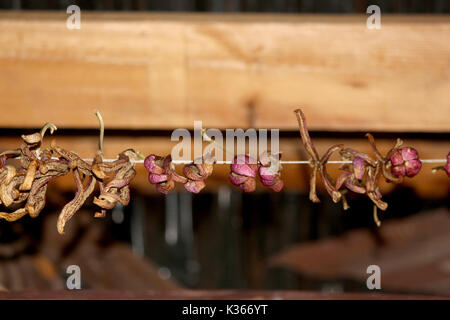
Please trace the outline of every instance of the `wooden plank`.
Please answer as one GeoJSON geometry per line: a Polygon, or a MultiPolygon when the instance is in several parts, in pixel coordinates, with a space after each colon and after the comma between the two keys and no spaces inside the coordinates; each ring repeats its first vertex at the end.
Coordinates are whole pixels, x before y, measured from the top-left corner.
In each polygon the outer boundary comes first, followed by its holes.
{"type": "MultiPolygon", "coordinates": [[[[170,137],[134,137],[112,136],[105,135],[104,144],[105,158],[115,158],[118,153],[128,148],[134,148],[146,155],[153,153],[163,156],[170,153],[172,147],[177,143],[170,141],[170,137]]],[[[446,197],[450,192],[450,181],[444,172],[432,173],[430,169],[437,164],[424,164],[421,172],[412,179],[405,179],[402,185],[414,188],[418,195],[434,198],[446,197]]],[[[94,155],[98,145],[97,137],[91,136],[65,136],[62,129],[55,134],[56,141],[61,147],[76,151],[81,157],[90,158],[94,155]]],[[[307,191],[309,169],[308,165],[286,164],[283,168],[282,175],[286,189],[307,191]]],[[[413,146],[419,150],[421,158],[444,158],[448,151],[448,141],[432,141],[412,139],[406,139],[405,146],[413,146]]],[[[333,144],[342,143],[350,147],[372,154],[371,149],[366,139],[335,139],[319,138],[313,140],[320,154],[333,144]]],[[[306,160],[307,156],[304,152],[300,137],[296,138],[280,138],[280,149],[283,153],[283,160],[306,160]]],[[[225,184],[231,185],[228,178],[229,170],[229,165],[216,165],[212,176],[207,179],[207,190],[214,190],[219,186],[225,184]]],[[[142,164],[138,164],[136,176],[131,185],[143,193],[154,192],[155,188],[148,183],[147,178],[148,174],[142,164]]],[[[75,187],[71,175],[57,179],[51,183],[50,190],[65,190],[75,187]]],[[[0,141],[0,151],[17,148],[21,142],[20,137],[3,137],[0,141]]],[[[393,140],[377,139],[377,143],[381,151],[385,153],[392,147],[393,140]]],[[[337,177],[339,173],[339,166],[335,164],[330,164],[327,169],[333,177],[337,177]]],[[[389,192],[397,185],[381,182],[381,189],[383,193],[389,192]]],[[[258,182],[258,190],[268,190],[258,182]]],[[[319,182],[319,190],[324,191],[319,182]]],[[[182,165],[177,166],[180,173],[182,165]]],[[[50,138],[44,144],[50,143],[50,138]]],[[[331,159],[337,160],[338,156],[331,159]]]]}
{"type": "Polygon", "coordinates": [[[204,126],[221,128],[250,127],[296,129],[296,122],[292,110],[300,106],[304,108],[311,128],[323,130],[421,131],[450,132],[450,81],[447,71],[450,66],[450,16],[383,16],[381,30],[367,30],[365,15],[340,16],[280,15],[225,15],[82,13],[82,29],[68,30],[65,23],[67,15],[63,13],[22,13],[0,12],[0,81],[1,109],[0,127],[38,127],[44,122],[58,122],[67,127],[96,127],[96,120],[92,115],[93,107],[100,108],[109,127],[138,129],[186,127],[191,129],[194,120],[203,120],[204,126]]]}

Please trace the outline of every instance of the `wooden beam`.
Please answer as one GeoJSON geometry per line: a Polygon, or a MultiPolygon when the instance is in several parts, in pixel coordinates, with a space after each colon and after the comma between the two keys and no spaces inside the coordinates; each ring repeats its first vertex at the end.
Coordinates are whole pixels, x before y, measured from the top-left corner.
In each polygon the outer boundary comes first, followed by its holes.
{"type": "Polygon", "coordinates": [[[66,127],[95,127],[97,123],[92,114],[93,108],[100,108],[109,127],[139,129],[193,127],[193,120],[202,120],[205,127],[229,128],[248,127],[295,129],[296,125],[292,110],[302,105],[312,129],[328,130],[419,131],[449,132],[450,79],[447,72],[450,66],[450,16],[383,16],[381,30],[367,30],[365,15],[340,16],[278,15],[227,15],[82,13],[81,30],[67,30],[66,25],[67,14],[61,13],[30,13],[0,12],[0,107],[2,111],[0,127],[39,127],[44,122],[57,122],[66,127]]]}

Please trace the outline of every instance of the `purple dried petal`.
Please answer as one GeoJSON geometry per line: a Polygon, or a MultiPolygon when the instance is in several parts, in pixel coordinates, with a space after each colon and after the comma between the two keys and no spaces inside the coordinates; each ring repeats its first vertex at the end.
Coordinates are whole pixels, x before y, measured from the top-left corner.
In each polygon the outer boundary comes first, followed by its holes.
{"type": "Polygon", "coordinates": [[[175,182],[181,183],[185,183],[189,180],[187,178],[180,175],[174,171],[171,171],[170,174],[170,179],[174,181],[175,182]]]}
{"type": "Polygon", "coordinates": [[[273,179],[264,179],[262,178],[260,179],[262,184],[267,187],[271,187],[273,185],[278,181],[280,181],[280,179],[276,179],[276,177],[271,178],[273,179]]]}
{"type": "Polygon", "coordinates": [[[363,158],[359,157],[355,157],[353,161],[353,168],[355,176],[358,180],[361,180],[363,178],[365,171],[365,162],[363,158]]]}
{"type": "Polygon", "coordinates": [[[350,190],[356,193],[364,194],[366,191],[367,190],[363,187],[353,184],[350,180],[346,180],[345,182],[345,186],[350,190]]]}
{"type": "Polygon", "coordinates": [[[258,171],[260,178],[266,180],[273,180],[275,177],[276,173],[275,173],[268,167],[261,166],[258,171]]]}
{"type": "Polygon", "coordinates": [[[233,162],[230,167],[231,167],[231,171],[237,174],[238,174],[250,177],[256,177],[256,173],[257,165],[256,165],[252,163],[256,163],[256,161],[248,156],[246,155],[239,155],[234,158],[233,162]]]}
{"type": "Polygon", "coordinates": [[[403,161],[402,153],[400,151],[396,150],[392,155],[390,158],[390,160],[393,166],[399,165],[403,164],[404,160],[403,161]]]}
{"type": "Polygon", "coordinates": [[[419,173],[420,169],[421,169],[422,165],[421,161],[417,159],[413,159],[413,160],[406,161],[405,164],[406,176],[411,177],[412,177],[419,173]]]}
{"type": "Polygon", "coordinates": [[[418,159],[419,157],[417,150],[413,148],[409,147],[404,147],[400,149],[401,151],[402,157],[404,161],[413,160],[418,159]]]}
{"type": "Polygon", "coordinates": [[[249,177],[239,175],[235,174],[232,172],[231,174],[230,172],[229,178],[232,184],[236,186],[238,186],[245,182],[249,177]]]}
{"type": "Polygon", "coordinates": [[[195,193],[199,193],[206,185],[204,181],[202,180],[198,181],[188,181],[188,182],[184,184],[185,189],[190,192],[195,193]]]}
{"type": "Polygon", "coordinates": [[[152,155],[147,156],[144,161],[144,166],[148,171],[152,171],[153,168],[155,164],[155,155],[151,154],[152,155]]]}
{"type": "Polygon", "coordinates": [[[404,165],[399,165],[397,166],[393,166],[391,169],[392,174],[396,177],[404,177],[406,174],[406,169],[404,165]]]}
{"type": "Polygon", "coordinates": [[[148,156],[147,156],[145,160],[144,161],[144,165],[147,170],[151,173],[159,174],[163,174],[164,173],[164,169],[160,166],[160,163],[162,158],[156,155],[152,154],[148,156]]]}
{"type": "Polygon", "coordinates": [[[144,161],[144,165],[146,169],[150,172],[152,172],[156,164],[155,163],[157,157],[160,158],[152,153],[151,155],[147,156],[144,161]]]}
{"type": "Polygon", "coordinates": [[[167,175],[162,174],[158,174],[150,173],[148,178],[150,183],[155,184],[164,182],[168,180],[167,177],[167,175]]]}

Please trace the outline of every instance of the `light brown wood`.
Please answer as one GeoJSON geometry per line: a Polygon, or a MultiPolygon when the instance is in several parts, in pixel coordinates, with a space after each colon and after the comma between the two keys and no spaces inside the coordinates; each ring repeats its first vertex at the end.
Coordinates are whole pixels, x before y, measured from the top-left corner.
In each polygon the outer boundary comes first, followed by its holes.
{"type": "MultiPolygon", "coordinates": [[[[153,153],[161,156],[170,154],[172,148],[177,142],[170,141],[170,137],[125,137],[119,136],[113,137],[106,135],[104,142],[105,158],[115,158],[118,153],[128,148],[133,148],[146,155],[153,153]]],[[[414,188],[418,195],[434,198],[446,197],[450,192],[450,180],[442,170],[434,174],[429,170],[437,164],[424,164],[421,172],[415,177],[411,179],[405,179],[402,185],[414,188]]],[[[73,150],[83,157],[91,159],[97,149],[98,141],[95,136],[63,136],[63,128],[54,135],[58,145],[69,150],[73,150]]],[[[285,183],[285,189],[292,190],[307,191],[308,185],[309,165],[284,164],[283,166],[282,177],[285,183]]],[[[444,158],[448,151],[448,141],[435,141],[431,142],[426,140],[406,139],[404,146],[414,146],[420,153],[421,158],[444,158]]],[[[283,153],[283,160],[308,160],[306,155],[300,137],[296,138],[280,138],[280,149],[283,153]]],[[[313,140],[320,154],[333,144],[342,143],[347,146],[372,154],[371,149],[366,139],[329,139],[322,138],[313,140]]],[[[224,184],[234,188],[229,181],[228,176],[230,170],[229,165],[216,165],[213,174],[207,180],[207,191],[213,191],[224,184]]],[[[151,193],[155,192],[154,186],[150,185],[147,179],[148,174],[142,164],[136,164],[137,174],[132,183],[133,187],[143,193],[151,193]]],[[[66,190],[70,188],[75,190],[75,185],[72,176],[68,175],[57,179],[51,183],[50,190],[66,190]]],[[[3,137],[0,141],[0,152],[9,149],[15,149],[20,145],[21,141],[20,137],[3,137]]],[[[393,146],[393,140],[376,139],[378,145],[381,152],[385,153],[393,146]]],[[[339,176],[339,165],[329,163],[328,170],[332,177],[339,176]]],[[[396,185],[382,182],[381,189],[384,194],[391,191],[396,185]]],[[[268,190],[258,182],[258,190],[268,190]]],[[[49,144],[52,138],[46,137],[44,145],[49,144]]],[[[319,178],[319,191],[324,192],[322,185],[319,178]]],[[[181,173],[182,165],[177,165],[177,170],[181,173]]],[[[339,160],[339,156],[333,156],[331,160],[339,160]]]]}
{"type": "Polygon", "coordinates": [[[40,127],[43,122],[58,122],[64,127],[95,127],[97,123],[92,114],[93,108],[100,108],[109,127],[138,129],[192,127],[194,120],[202,120],[205,127],[232,128],[249,127],[296,129],[292,110],[302,105],[311,128],[320,130],[449,131],[450,127],[450,16],[383,16],[381,30],[367,30],[365,15],[344,16],[272,15],[106,14],[82,12],[81,30],[67,30],[65,13],[22,13],[0,12],[0,127],[40,127]]]}

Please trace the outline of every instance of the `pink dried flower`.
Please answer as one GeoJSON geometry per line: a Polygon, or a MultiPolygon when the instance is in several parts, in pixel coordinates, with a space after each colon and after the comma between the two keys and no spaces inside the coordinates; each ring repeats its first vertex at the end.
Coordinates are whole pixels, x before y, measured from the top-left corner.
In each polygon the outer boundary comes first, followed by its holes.
{"type": "Polygon", "coordinates": [[[204,156],[201,163],[195,163],[196,161],[193,163],[185,165],[183,169],[184,174],[188,178],[184,185],[185,189],[190,192],[195,193],[199,193],[207,184],[203,181],[212,174],[213,170],[213,166],[215,162],[215,160],[209,153],[204,156]]]}
{"type": "Polygon", "coordinates": [[[408,177],[412,177],[419,173],[422,166],[417,150],[411,147],[404,147],[399,149],[398,149],[392,153],[390,159],[392,166],[391,171],[394,176],[399,177],[407,176],[408,177]]]}
{"type": "Polygon", "coordinates": [[[281,154],[276,155],[268,154],[266,150],[260,157],[261,166],[260,166],[258,171],[261,182],[263,185],[268,187],[274,191],[277,192],[281,191],[284,185],[283,181],[281,180],[280,173],[282,169],[281,164],[280,166],[279,159],[281,158],[281,154]]]}
{"type": "Polygon", "coordinates": [[[231,172],[229,176],[231,183],[235,185],[240,187],[246,193],[254,191],[256,187],[256,183],[255,178],[257,174],[258,167],[254,159],[246,155],[238,155],[235,156],[231,165],[230,164],[231,172]]]}
{"type": "Polygon", "coordinates": [[[144,164],[145,168],[149,171],[149,182],[156,185],[157,191],[166,194],[173,190],[175,187],[175,182],[185,183],[187,179],[177,174],[175,171],[171,156],[162,157],[152,154],[144,159],[144,164]]]}

